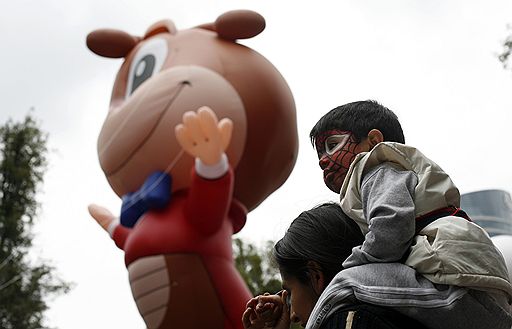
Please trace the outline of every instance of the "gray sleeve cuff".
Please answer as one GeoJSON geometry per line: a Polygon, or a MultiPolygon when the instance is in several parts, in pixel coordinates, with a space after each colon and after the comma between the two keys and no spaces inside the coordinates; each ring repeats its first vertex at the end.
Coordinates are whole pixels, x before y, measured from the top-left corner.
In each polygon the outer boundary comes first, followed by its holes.
{"type": "Polygon", "coordinates": [[[223,153],[220,160],[217,164],[211,165],[206,165],[198,158],[195,159],[195,169],[197,174],[202,177],[206,179],[216,179],[222,176],[227,172],[229,168],[229,164],[225,153],[223,153]]]}

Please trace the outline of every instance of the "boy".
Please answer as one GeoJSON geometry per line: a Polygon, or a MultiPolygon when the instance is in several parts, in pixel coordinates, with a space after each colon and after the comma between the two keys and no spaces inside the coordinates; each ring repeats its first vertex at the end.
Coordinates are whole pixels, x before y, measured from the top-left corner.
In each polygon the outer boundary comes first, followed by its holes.
{"type": "MultiPolygon", "coordinates": [[[[483,229],[472,223],[467,216],[459,207],[459,192],[449,177],[440,167],[417,150],[406,145],[401,126],[395,114],[375,101],[360,101],[337,107],[322,117],[311,130],[310,137],[317,151],[320,166],[323,171],[325,184],[333,191],[340,194],[340,204],[344,212],[358,224],[366,238],[361,246],[355,248],[343,264],[345,269],[332,282],[338,289],[351,288],[356,298],[364,301],[397,308],[432,328],[444,328],[446,324],[433,313],[424,310],[449,310],[454,317],[467,317],[460,323],[469,322],[474,327],[510,328],[512,321],[510,314],[510,303],[512,290],[503,258],[483,229]],[[384,271],[390,269],[402,273],[400,269],[382,263],[403,263],[413,268],[430,282],[379,273],[379,267],[384,271]],[[380,285],[384,292],[382,300],[372,299],[371,294],[364,298],[362,291],[368,291],[380,285]],[[426,292],[432,297],[427,300],[419,295],[426,292]],[[401,295],[394,304],[388,300],[401,295]],[[436,288],[442,297],[436,298],[436,288]]],[[[321,297],[307,328],[314,328],[320,323],[324,313],[333,307],[333,295],[321,297]]]]}

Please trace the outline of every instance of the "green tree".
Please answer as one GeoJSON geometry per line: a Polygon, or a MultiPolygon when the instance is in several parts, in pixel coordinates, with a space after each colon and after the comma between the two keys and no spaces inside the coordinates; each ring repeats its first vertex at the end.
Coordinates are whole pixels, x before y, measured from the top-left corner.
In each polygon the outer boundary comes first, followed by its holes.
{"type": "Polygon", "coordinates": [[[64,292],[69,289],[69,285],[63,281],[55,277],[53,267],[40,261],[30,260],[28,255],[32,242],[33,236],[31,230],[38,211],[39,205],[36,199],[37,189],[42,182],[47,163],[46,156],[47,149],[46,145],[47,135],[42,132],[33,118],[28,114],[23,122],[14,123],[10,120],[0,127],[0,329],[33,329],[44,328],[44,311],[48,309],[47,300],[49,296],[64,292]]]}
{"type": "MultiPolygon", "coordinates": [[[[246,242],[236,237],[233,241],[235,260],[235,264],[237,269],[248,286],[251,292],[254,296],[262,294],[266,292],[272,293],[277,292],[282,289],[279,271],[277,265],[272,259],[271,254],[274,243],[273,241],[268,241],[260,248],[251,243],[246,242]]],[[[298,329],[302,328],[298,323],[292,323],[289,329],[298,329]]]]}
{"type": "MultiPolygon", "coordinates": [[[[509,58],[512,51],[512,34],[509,34],[503,43],[503,47],[502,51],[498,54],[498,58],[506,69],[509,68],[509,58]]],[[[512,30],[512,26],[509,25],[507,29],[512,30]]]]}
{"type": "Polygon", "coordinates": [[[281,282],[278,268],[272,263],[271,252],[274,243],[268,240],[263,247],[258,247],[251,243],[245,242],[237,237],[233,241],[235,260],[235,264],[237,269],[248,286],[253,295],[257,295],[265,293],[265,292],[274,293],[281,290],[281,282]]]}

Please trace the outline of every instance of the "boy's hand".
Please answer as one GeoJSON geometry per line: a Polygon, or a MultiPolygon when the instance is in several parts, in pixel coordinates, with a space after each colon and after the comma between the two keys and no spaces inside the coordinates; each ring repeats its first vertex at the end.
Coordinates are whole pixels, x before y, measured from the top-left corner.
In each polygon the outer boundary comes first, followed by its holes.
{"type": "Polygon", "coordinates": [[[214,165],[218,163],[230,142],[233,124],[230,119],[224,118],[219,122],[214,112],[209,107],[201,107],[196,113],[192,111],[184,113],[183,118],[183,123],[176,126],[175,129],[176,138],[184,150],[192,156],[200,159],[205,165],[214,165]]]}

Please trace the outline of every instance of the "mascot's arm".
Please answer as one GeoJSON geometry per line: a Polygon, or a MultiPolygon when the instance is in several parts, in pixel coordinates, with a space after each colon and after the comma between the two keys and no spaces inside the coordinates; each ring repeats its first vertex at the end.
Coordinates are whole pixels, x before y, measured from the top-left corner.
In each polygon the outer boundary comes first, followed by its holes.
{"type": "Polygon", "coordinates": [[[108,232],[116,244],[120,249],[124,249],[124,244],[129,233],[130,233],[130,229],[123,226],[119,225],[119,219],[112,214],[109,210],[99,205],[92,204],[88,206],[88,208],[90,214],[103,229],[108,232]]]}
{"type": "Polygon", "coordinates": [[[231,200],[233,188],[233,174],[227,165],[227,160],[225,160],[226,164],[226,170],[222,176],[216,179],[208,179],[201,175],[202,171],[196,162],[196,170],[192,172],[192,183],[187,201],[186,210],[187,220],[200,232],[206,235],[210,235],[215,233],[225,221],[231,200]]]}
{"type": "Polygon", "coordinates": [[[189,195],[187,207],[187,217],[198,230],[205,234],[213,234],[220,226],[226,217],[231,201],[233,186],[233,174],[229,167],[225,151],[230,142],[232,129],[232,121],[228,119],[223,119],[219,122],[215,114],[210,108],[202,107],[196,112],[186,112],[183,116],[183,123],[176,126],[175,132],[178,141],[185,151],[196,159],[195,172],[192,173],[193,179],[189,195]]]}

